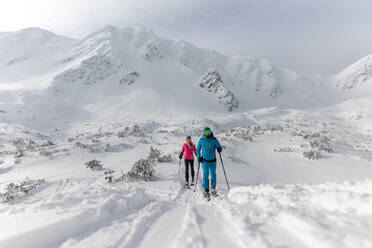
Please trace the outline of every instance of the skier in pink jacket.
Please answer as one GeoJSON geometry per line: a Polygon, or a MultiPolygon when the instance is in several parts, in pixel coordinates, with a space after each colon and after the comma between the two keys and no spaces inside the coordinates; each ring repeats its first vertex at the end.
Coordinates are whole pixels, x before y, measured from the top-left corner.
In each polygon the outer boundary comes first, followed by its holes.
{"type": "Polygon", "coordinates": [[[183,159],[182,158],[184,154],[185,169],[185,173],[186,187],[189,187],[189,167],[191,171],[191,177],[192,179],[191,184],[193,187],[194,183],[194,153],[196,156],[196,148],[194,144],[191,139],[191,136],[187,136],[186,139],[186,143],[183,144],[182,150],[179,156],[179,159],[183,159]]]}

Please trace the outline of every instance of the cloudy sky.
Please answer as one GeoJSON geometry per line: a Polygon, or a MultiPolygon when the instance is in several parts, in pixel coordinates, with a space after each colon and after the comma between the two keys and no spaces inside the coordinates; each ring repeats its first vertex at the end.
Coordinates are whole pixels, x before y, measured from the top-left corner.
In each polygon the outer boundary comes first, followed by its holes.
{"type": "Polygon", "coordinates": [[[62,0],[14,0],[0,2],[0,31],[10,31],[32,26],[37,26],[72,37],[79,38],[104,26],[110,24],[121,27],[139,26],[152,28],[158,35],[176,39],[184,39],[203,47],[212,48],[228,55],[238,54],[255,56],[265,58],[279,66],[290,67],[299,71],[326,74],[335,73],[360,58],[372,53],[372,0],[366,0],[62,0]]]}

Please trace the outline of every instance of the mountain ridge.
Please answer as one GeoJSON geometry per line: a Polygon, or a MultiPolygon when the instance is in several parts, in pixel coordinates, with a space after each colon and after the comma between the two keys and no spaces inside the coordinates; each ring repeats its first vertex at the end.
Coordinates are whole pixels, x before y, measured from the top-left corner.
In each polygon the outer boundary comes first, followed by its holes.
{"type": "MultiPolygon", "coordinates": [[[[90,116],[107,116],[107,108],[113,109],[112,116],[119,116],[127,113],[167,115],[171,113],[186,114],[192,112],[222,114],[228,112],[243,112],[254,109],[268,107],[291,108],[319,108],[337,104],[352,98],[367,96],[372,93],[372,84],[364,83],[369,80],[371,61],[368,56],[335,75],[326,76],[301,73],[288,68],[276,67],[267,60],[248,56],[226,56],[216,51],[198,47],[190,42],[159,37],[151,30],[144,28],[119,28],[112,26],[107,26],[79,40],[66,38],[38,28],[30,28],[0,36],[0,86],[5,87],[15,84],[20,85],[17,96],[30,94],[29,90],[37,86],[39,101],[51,106],[50,112],[57,116],[59,106],[66,106],[77,111],[70,114],[75,118],[80,113],[90,112],[90,116]],[[8,43],[10,37],[18,37],[24,35],[31,41],[21,45],[8,43]]],[[[34,103],[24,102],[32,107],[34,103]]],[[[69,114],[63,114],[64,119],[69,114]]]]}

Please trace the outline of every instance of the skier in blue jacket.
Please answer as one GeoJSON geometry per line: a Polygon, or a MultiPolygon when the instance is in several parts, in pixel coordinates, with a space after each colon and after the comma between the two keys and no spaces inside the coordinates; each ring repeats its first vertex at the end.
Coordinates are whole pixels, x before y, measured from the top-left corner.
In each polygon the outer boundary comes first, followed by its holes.
{"type": "Polygon", "coordinates": [[[202,163],[203,173],[203,187],[207,196],[209,196],[209,174],[211,174],[211,183],[212,188],[211,192],[213,196],[217,194],[216,187],[216,149],[219,153],[222,152],[222,147],[217,139],[213,135],[213,131],[208,127],[204,127],[204,133],[203,137],[199,141],[197,147],[197,157],[199,162],[202,163]]]}

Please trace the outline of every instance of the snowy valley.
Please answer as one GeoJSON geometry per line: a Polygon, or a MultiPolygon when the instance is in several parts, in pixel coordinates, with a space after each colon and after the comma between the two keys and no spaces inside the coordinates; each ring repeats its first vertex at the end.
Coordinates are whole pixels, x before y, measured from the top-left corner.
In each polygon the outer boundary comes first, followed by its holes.
{"type": "Polygon", "coordinates": [[[0,247],[271,247],[372,247],[372,211],[372,55],[363,58],[336,75],[312,75],[274,66],[268,61],[252,57],[240,56],[229,57],[212,50],[203,49],[185,41],[176,41],[159,37],[152,30],[109,26],[80,40],[73,39],[35,28],[0,34],[0,222],[0,247]],[[208,202],[203,198],[200,180],[195,192],[184,187],[183,161],[180,168],[178,156],[188,134],[196,144],[205,126],[210,127],[224,148],[222,155],[231,190],[227,189],[220,162],[217,163],[217,189],[220,196],[208,202]],[[139,180],[130,176],[138,161],[154,168],[150,180],[139,180]],[[98,168],[86,168],[98,163],[98,168]]]}

